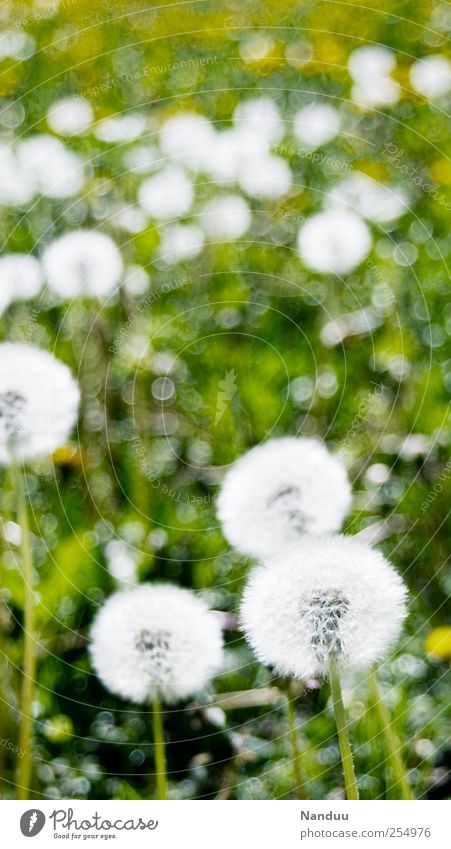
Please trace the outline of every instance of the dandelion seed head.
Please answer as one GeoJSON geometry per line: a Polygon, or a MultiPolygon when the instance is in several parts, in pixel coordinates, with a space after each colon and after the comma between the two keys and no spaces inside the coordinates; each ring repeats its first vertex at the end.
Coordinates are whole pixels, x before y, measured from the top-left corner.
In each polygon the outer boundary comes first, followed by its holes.
{"type": "Polygon", "coordinates": [[[329,659],[332,655],[340,667],[363,668],[381,659],[393,645],[399,636],[406,614],[406,589],[401,578],[382,554],[354,538],[338,536],[305,537],[294,546],[254,569],[244,592],[241,610],[241,621],[246,637],[261,661],[272,666],[280,675],[293,675],[301,679],[326,675],[329,659]]]}
{"type": "Polygon", "coordinates": [[[116,289],[122,276],[123,266],[121,255],[114,241],[104,233],[82,229],[64,234],[51,242],[44,252],[42,260],[48,286],[62,297],[84,296],[105,297],[116,289]]]}
{"type": "Polygon", "coordinates": [[[339,530],[351,503],[351,488],[344,468],[340,461],[331,455],[322,443],[314,439],[285,437],[268,441],[254,448],[238,460],[227,473],[218,500],[218,513],[226,539],[240,551],[255,557],[267,556],[295,543],[302,534],[319,534],[339,530]]]}
{"type": "Polygon", "coordinates": [[[26,138],[18,144],[16,154],[19,168],[34,187],[35,192],[50,198],[62,198],[71,197],[78,194],[84,183],[84,162],[76,153],[67,149],[61,141],[50,135],[39,134],[26,138]]]}
{"type": "Polygon", "coordinates": [[[43,276],[39,261],[31,255],[18,253],[4,254],[0,259],[0,315],[12,301],[34,298],[39,292],[43,283],[43,276]]]}
{"type": "Polygon", "coordinates": [[[194,193],[192,182],[184,170],[179,166],[170,164],[154,175],[146,179],[141,185],[139,191],[139,202],[143,210],[154,219],[164,221],[180,217],[188,213],[192,204],[194,193]]]}
{"type": "Polygon", "coordinates": [[[81,134],[87,130],[94,118],[94,113],[91,104],[87,101],[80,97],[64,97],[54,102],[50,107],[47,113],[47,123],[51,130],[61,136],[73,136],[81,134]]]}
{"type": "Polygon", "coordinates": [[[354,50],[350,55],[348,62],[348,69],[350,74],[355,81],[359,81],[368,76],[369,80],[374,77],[378,76],[383,77],[387,76],[396,68],[396,60],[393,51],[383,46],[377,45],[365,45],[354,50]]]}
{"type": "Polygon", "coordinates": [[[229,194],[214,198],[203,207],[200,214],[200,225],[209,238],[228,241],[240,238],[250,227],[252,216],[247,202],[240,195],[229,194]]]}
{"type": "Polygon", "coordinates": [[[281,197],[288,193],[292,184],[292,172],[286,160],[275,155],[256,153],[239,168],[238,182],[243,191],[251,197],[258,199],[273,199],[281,197]]]}
{"type": "Polygon", "coordinates": [[[213,126],[208,119],[195,113],[183,112],[168,118],[161,127],[160,134],[160,145],[164,154],[179,161],[194,170],[202,170],[205,157],[211,155],[214,149],[216,141],[216,134],[213,126]]]}
{"type": "Polygon", "coordinates": [[[327,143],[333,139],[339,131],[341,122],[340,115],[337,109],[327,104],[313,103],[304,107],[295,114],[294,119],[293,131],[296,137],[304,146],[312,149],[327,143]]]}
{"type": "Polygon", "coordinates": [[[46,351],[20,343],[1,343],[0,348],[0,463],[9,465],[14,454],[20,461],[49,455],[66,441],[76,421],[79,398],[79,389],[68,367],[46,351]]]}
{"type": "Polygon", "coordinates": [[[278,108],[274,101],[266,97],[257,97],[239,103],[234,112],[233,118],[235,127],[244,129],[249,134],[261,139],[264,139],[268,147],[280,141],[285,132],[284,124],[278,108]]]}
{"type": "Polygon", "coordinates": [[[202,600],[189,590],[166,584],[144,584],[133,589],[115,593],[98,612],[91,629],[90,653],[94,668],[105,687],[115,694],[138,703],[150,702],[157,697],[169,705],[199,692],[220,669],[222,662],[222,638],[219,617],[208,609],[202,600]]]}
{"type": "Polygon", "coordinates": [[[394,105],[398,102],[401,92],[400,84],[395,80],[388,77],[378,79],[367,85],[359,84],[354,85],[351,92],[352,98],[356,104],[364,109],[368,109],[394,105]]]}
{"type": "Polygon", "coordinates": [[[201,229],[195,225],[189,224],[174,224],[166,226],[162,233],[160,244],[158,248],[158,254],[162,263],[166,265],[171,265],[186,260],[193,259],[201,253],[204,245],[204,235],[201,229]]]}
{"type": "Polygon", "coordinates": [[[298,247],[301,258],[305,265],[315,271],[325,273],[345,274],[357,267],[368,253],[371,247],[371,235],[365,222],[355,213],[349,210],[341,210],[330,209],[312,216],[301,228],[298,235],[298,247]]]}
{"type": "Polygon", "coordinates": [[[133,141],[141,136],[144,132],[146,128],[146,116],[138,113],[117,115],[106,118],[96,124],[94,132],[95,137],[101,141],[112,144],[116,143],[133,141]]]}
{"type": "Polygon", "coordinates": [[[430,55],[420,59],[413,63],[410,70],[410,82],[415,91],[429,99],[434,99],[443,96],[448,93],[451,88],[451,62],[447,57],[440,55],[430,55]]]}
{"type": "Polygon", "coordinates": [[[396,61],[394,53],[386,47],[379,45],[365,45],[353,51],[348,60],[348,70],[354,81],[354,85],[352,89],[352,98],[356,103],[364,108],[373,108],[393,105],[398,102],[401,92],[400,84],[389,76],[396,66],[396,61]]]}
{"type": "Polygon", "coordinates": [[[387,223],[395,220],[408,211],[407,198],[405,192],[399,187],[386,186],[360,172],[355,172],[335,185],[329,193],[328,198],[329,205],[336,209],[350,208],[369,220],[382,223],[387,223]]]}
{"type": "Polygon", "coordinates": [[[5,144],[0,144],[0,204],[13,207],[25,205],[31,202],[35,193],[36,189],[35,181],[25,170],[19,163],[15,154],[9,145],[5,144]]]}

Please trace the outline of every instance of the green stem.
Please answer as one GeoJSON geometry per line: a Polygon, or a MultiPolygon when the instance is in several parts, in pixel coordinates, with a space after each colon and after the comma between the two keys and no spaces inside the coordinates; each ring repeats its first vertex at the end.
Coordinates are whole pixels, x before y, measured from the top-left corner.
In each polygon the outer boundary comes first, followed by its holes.
{"type": "Polygon", "coordinates": [[[381,697],[376,677],[373,671],[368,672],[368,679],[370,694],[379,723],[384,736],[387,753],[394,777],[402,799],[407,800],[412,800],[412,794],[401,752],[402,748],[398,737],[394,729],[388,709],[381,697]]]}
{"type": "Polygon", "coordinates": [[[296,785],[296,798],[300,800],[306,800],[308,797],[306,793],[303,777],[302,768],[302,757],[299,745],[294,704],[294,702],[288,694],[287,699],[287,717],[291,744],[293,756],[293,766],[296,785]]]}
{"type": "Polygon", "coordinates": [[[23,624],[24,642],[23,678],[20,705],[20,724],[19,749],[23,753],[18,762],[17,773],[17,798],[23,800],[28,799],[32,775],[32,706],[36,664],[34,624],[33,563],[31,541],[23,475],[18,463],[15,459],[11,465],[12,478],[16,498],[18,522],[21,529],[21,540],[20,545],[22,574],[24,585],[24,620],[23,624]]]}
{"type": "Polygon", "coordinates": [[[345,709],[343,703],[339,673],[336,664],[335,659],[332,655],[329,660],[329,674],[332,698],[333,702],[343,769],[345,783],[346,795],[348,800],[358,800],[359,798],[354,769],[352,754],[346,721],[345,709]]]}
{"type": "Polygon", "coordinates": [[[154,749],[154,757],[156,773],[157,798],[163,800],[167,800],[167,775],[163,721],[161,704],[158,698],[155,698],[153,702],[153,712],[152,716],[154,749]]]}

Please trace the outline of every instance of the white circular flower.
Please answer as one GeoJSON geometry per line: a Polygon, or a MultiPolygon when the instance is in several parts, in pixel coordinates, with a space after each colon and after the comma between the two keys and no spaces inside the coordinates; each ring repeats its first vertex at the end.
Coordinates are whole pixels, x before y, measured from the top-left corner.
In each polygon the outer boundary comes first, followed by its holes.
{"type": "Polygon", "coordinates": [[[126,588],[137,583],[137,560],[135,551],[128,546],[123,540],[119,539],[109,541],[105,548],[105,553],[108,570],[115,582],[118,588],[126,588]]]}
{"type": "Polygon", "coordinates": [[[28,33],[17,27],[13,29],[3,29],[0,33],[0,61],[7,57],[19,60],[27,58],[33,53],[36,47],[36,42],[28,33]]]}
{"type": "Polygon", "coordinates": [[[365,45],[355,50],[350,56],[348,62],[349,72],[355,83],[352,89],[352,98],[359,106],[370,108],[395,104],[399,99],[401,92],[400,85],[389,75],[396,67],[396,61],[394,53],[386,47],[379,45],[365,45]]]}
{"type": "Polygon", "coordinates": [[[292,174],[288,163],[282,158],[272,155],[255,154],[251,159],[244,163],[240,170],[238,181],[242,189],[251,197],[259,199],[275,199],[286,195],[290,190],[292,183],[292,174]]]}
{"type": "Polygon", "coordinates": [[[156,174],[146,179],[141,185],[139,191],[139,203],[148,215],[157,220],[170,220],[185,215],[190,210],[194,194],[192,182],[183,169],[175,165],[168,165],[156,174]]]}
{"type": "Polygon", "coordinates": [[[216,143],[216,134],[214,128],[208,119],[195,113],[183,112],[167,119],[160,129],[160,145],[163,153],[170,157],[176,158],[195,170],[203,170],[205,158],[211,155],[216,143]]]}
{"type": "Polygon", "coordinates": [[[140,137],[146,129],[146,117],[138,113],[133,114],[126,114],[113,116],[105,119],[97,123],[94,133],[95,137],[101,141],[108,143],[125,142],[132,141],[140,137]]]}
{"type": "Polygon", "coordinates": [[[13,453],[20,461],[49,455],[66,441],[76,421],[79,398],[79,389],[68,367],[46,351],[21,343],[1,343],[0,348],[0,463],[10,464],[13,453]]]}
{"type": "Polygon", "coordinates": [[[133,173],[140,174],[145,174],[153,171],[161,160],[161,153],[156,145],[152,145],[141,143],[126,150],[123,157],[124,167],[133,173]]]}
{"type": "Polygon", "coordinates": [[[397,81],[387,77],[373,80],[371,83],[363,84],[357,84],[352,87],[351,95],[354,102],[363,108],[375,108],[394,105],[398,102],[401,94],[401,88],[397,81]]]}
{"type": "Polygon", "coordinates": [[[150,277],[146,270],[141,266],[132,264],[128,266],[125,270],[123,282],[123,286],[128,293],[134,296],[139,296],[145,293],[149,289],[150,277]]]}
{"type": "Polygon", "coordinates": [[[158,698],[168,705],[198,693],[220,669],[222,661],[222,638],[219,617],[208,609],[202,600],[189,590],[166,584],[144,584],[133,589],[115,593],[98,612],[91,629],[90,654],[95,671],[106,688],[116,695],[137,703],[148,703],[158,698]]]}
{"type": "Polygon", "coordinates": [[[339,530],[351,504],[351,488],[344,468],[340,461],[331,455],[323,444],[315,439],[291,437],[270,440],[254,448],[238,460],[227,473],[218,500],[218,514],[225,535],[231,544],[241,551],[256,557],[270,555],[295,543],[303,533],[319,534],[339,530]]]}
{"type": "Polygon", "coordinates": [[[306,266],[318,272],[342,274],[351,271],[359,265],[371,248],[371,235],[365,222],[354,212],[347,210],[327,210],[311,217],[301,228],[298,235],[298,247],[302,260],[306,266]]]}
{"type": "Polygon", "coordinates": [[[298,139],[305,147],[314,148],[325,144],[334,138],[340,130],[340,114],[337,109],[327,104],[314,104],[314,103],[300,109],[295,115],[293,130],[295,135],[298,139]]]}
{"type": "Polygon", "coordinates": [[[87,101],[80,97],[64,97],[54,102],[50,107],[47,113],[47,123],[51,130],[59,135],[66,136],[73,136],[81,134],[89,127],[94,118],[94,114],[91,104],[87,101]]]}
{"type": "Polygon", "coordinates": [[[43,276],[39,261],[34,257],[26,254],[16,253],[4,254],[0,259],[0,315],[11,302],[33,298],[41,289],[43,282],[43,276]]]}
{"type": "Polygon", "coordinates": [[[350,208],[369,220],[382,223],[392,222],[408,211],[407,199],[404,191],[399,187],[390,187],[382,184],[360,172],[354,172],[333,187],[328,196],[329,205],[338,208],[350,208]]]}
{"type": "Polygon", "coordinates": [[[203,157],[202,171],[207,174],[215,181],[219,183],[230,183],[235,182],[256,156],[267,156],[268,146],[264,137],[256,135],[244,127],[227,129],[217,134],[215,144],[203,157]]]}
{"type": "Polygon", "coordinates": [[[201,229],[195,225],[187,224],[174,224],[164,228],[158,250],[158,255],[161,261],[168,265],[175,264],[178,262],[194,258],[200,254],[204,246],[204,236],[201,229]]]}
{"type": "Polygon", "coordinates": [[[399,575],[381,553],[370,548],[355,538],[342,536],[328,537],[306,537],[282,556],[252,570],[249,582],[244,592],[241,610],[241,623],[248,641],[261,661],[272,666],[277,673],[302,679],[326,675],[330,656],[342,667],[363,668],[381,659],[398,638],[406,615],[406,589],[399,575]]]}
{"type": "Polygon", "coordinates": [[[73,152],[68,150],[61,141],[49,135],[39,134],[25,139],[18,144],[16,155],[19,166],[35,185],[38,193],[50,198],[60,198],[71,197],[77,194],[83,186],[84,180],[84,164],[81,158],[73,152]]]}
{"type": "Polygon", "coordinates": [[[365,45],[354,50],[350,55],[348,62],[348,69],[351,76],[356,82],[364,81],[370,83],[374,77],[387,77],[396,68],[396,59],[392,50],[380,45],[365,45]]]}
{"type": "Polygon", "coordinates": [[[429,99],[432,99],[446,95],[451,88],[451,62],[445,56],[437,55],[430,55],[414,62],[410,70],[410,82],[415,91],[429,99]]]}
{"type": "Polygon", "coordinates": [[[209,238],[228,241],[240,238],[249,229],[252,219],[251,212],[247,203],[240,195],[229,194],[213,198],[203,207],[200,213],[199,223],[206,234],[209,238]]]}
{"type": "Polygon", "coordinates": [[[19,163],[12,149],[7,144],[0,144],[0,204],[10,206],[21,206],[30,203],[37,189],[36,183],[29,173],[24,170],[19,163]]]}
{"type": "Polygon", "coordinates": [[[116,289],[121,279],[123,268],[121,255],[114,241],[108,236],[100,232],[80,229],[63,235],[54,240],[45,250],[42,259],[44,270],[49,287],[63,297],[72,297],[77,295],[106,296],[116,289]]]}
{"type": "Polygon", "coordinates": [[[257,138],[264,139],[269,147],[281,140],[285,132],[284,123],[282,119],[278,108],[274,101],[267,97],[263,96],[241,102],[236,108],[234,112],[233,118],[235,126],[243,129],[257,138]]]}

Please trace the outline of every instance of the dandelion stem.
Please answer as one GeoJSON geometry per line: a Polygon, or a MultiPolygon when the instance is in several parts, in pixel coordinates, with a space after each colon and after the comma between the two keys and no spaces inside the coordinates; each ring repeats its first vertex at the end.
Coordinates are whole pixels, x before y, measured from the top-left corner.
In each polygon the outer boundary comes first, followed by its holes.
{"type": "Polygon", "coordinates": [[[32,709],[36,662],[34,626],[33,564],[31,541],[23,475],[18,462],[15,458],[11,464],[12,479],[16,500],[18,521],[21,531],[20,551],[21,555],[21,567],[24,585],[24,620],[23,624],[24,642],[23,677],[20,705],[20,723],[19,750],[23,753],[18,763],[17,772],[17,797],[22,800],[28,799],[32,774],[32,709]]]}
{"type": "Polygon", "coordinates": [[[394,777],[402,799],[409,800],[413,798],[404,763],[401,753],[402,749],[400,741],[393,726],[388,709],[381,697],[379,688],[376,677],[373,671],[368,672],[368,680],[371,699],[381,728],[384,736],[387,753],[394,777]]]}
{"type": "Polygon", "coordinates": [[[154,755],[156,775],[157,798],[163,800],[167,800],[167,777],[165,747],[163,721],[161,704],[158,698],[155,698],[153,702],[153,712],[152,716],[154,747],[154,755]]]}
{"type": "Polygon", "coordinates": [[[334,656],[331,655],[329,661],[329,676],[336,723],[343,769],[345,783],[346,795],[348,800],[358,800],[359,798],[354,769],[352,754],[348,732],[345,711],[342,696],[340,678],[334,656]]]}
{"type": "Polygon", "coordinates": [[[305,788],[302,769],[302,757],[299,745],[294,705],[294,701],[288,695],[287,700],[287,717],[291,744],[293,756],[293,766],[296,785],[296,798],[300,800],[304,800],[308,798],[305,788]]]}

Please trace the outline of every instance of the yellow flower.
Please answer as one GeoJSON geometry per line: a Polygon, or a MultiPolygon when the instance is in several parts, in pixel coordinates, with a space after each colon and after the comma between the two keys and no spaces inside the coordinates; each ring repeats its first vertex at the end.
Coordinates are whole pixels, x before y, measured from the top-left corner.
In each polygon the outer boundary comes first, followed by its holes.
{"type": "Polygon", "coordinates": [[[451,658],[451,626],[442,626],[433,629],[428,635],[425,644],[426,653],[436,658],[445,659],[451,658]]]}

